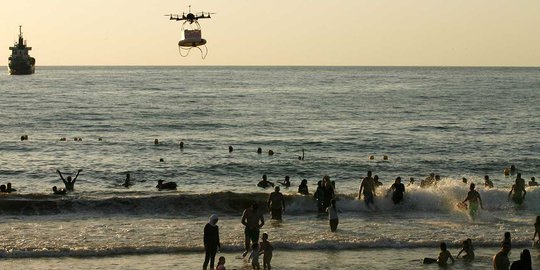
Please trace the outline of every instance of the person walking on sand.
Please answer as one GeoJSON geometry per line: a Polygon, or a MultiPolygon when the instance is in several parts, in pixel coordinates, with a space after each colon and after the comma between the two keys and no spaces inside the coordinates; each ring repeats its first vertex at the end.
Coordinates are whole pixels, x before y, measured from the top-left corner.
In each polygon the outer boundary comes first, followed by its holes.
{"type": "Polygon", "coordinates": [[[263,255],[263,269],[267,269],[270,270],[271,268],[271,261],[273,253],[273,247],[269,241],[268,240],[268,234],[263,232],[262,237],[262,241],[260,244],[260,251],[263,255]]]}
{"type": "Polygon", "coordinates": [[[279,186],[275,186],[275,191],[270,194],[267,202],[268,206],[269,211],[270,210],[271,214],[271,218],[277,220],[282,220],[282,214],[285,210],[285,202],[283,194],[280,192],[280,188],[279,186]]]}
{"type": "Polygon", "coordinates": [[[244,257],[248,254],[250,249],[251,243],[257,243],[259,238],[260,230],[264,225],[264,216],[258,213],[258,203],[253,203],[250,207],[244,210],[241,220],[241,222],[245,227],[244,231],[245,239],[245,250],[242,256],[244,257]]]}
{"type": "Polygon", "coordinates": [[[362,180],[360,188],[358,194],[358,198],[360,199],[362,194],[364,197],[364,201],[367,207],[371,209],[370,205],[374,204],[375,186],[374,180],[373,180],[371,171],[368,171],[366,177],[362,180]]]}
{"type": "Polygon", "coordinates": [[[509,244],[505,243],[501,246],[501,250],[493,257],[493,269],[496,270],[509,270],[510,262],[508,256],[509,253],[511,248],[509,244]]]}
{"type": "Polygon", "coordinates": [[[214,269],[214,265],[216,253],[220,249],[219,228],[217,225],[218,219],[217,215],[214,214],[210,216],[209,222],[205,225],[203,239],[204,243],[205,255],[205,259],[203,265],[203,269],[206,270],[209,262],[210,264],[210,269],[214,269]]]}
{"type": "Polygon", "coordinates": [[[56,170],[64,184],[65,184],[65,189],[68,191],[73,191],[74,189],[74,185],[80,173],[81,171],[82,173],[82,169],[79,169],[77,172],[76,176],[72,179],[71,176],[68,176],[65,180],[61,172],[58,169],[56,170]]]}
{"type": "Polygon", "coordinates": [[[482,200],[480,195],[475,189],[475,184],[471,182],[470,186],[470,190],[467,195],[466,199],[461,203],[466,204],[464,203],[468,201],[469,203],[469,207],[468,205],[469,211],[469,215],[474,218],[477,214],[478,210],[478,205],[480,205],[481,209],[483,209],[483,205],[482,200]]]}

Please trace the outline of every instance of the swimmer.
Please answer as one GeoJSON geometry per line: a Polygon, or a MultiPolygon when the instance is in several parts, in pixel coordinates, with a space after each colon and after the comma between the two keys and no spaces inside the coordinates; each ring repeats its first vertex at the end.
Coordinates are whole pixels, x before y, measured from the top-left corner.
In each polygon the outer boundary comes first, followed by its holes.
{"type": "Polygon", "coordinates": [[[467,184],[468,180],[467,178],[463,177],[462,180],[463,183],[466,184],[467,184]]]}
{"type": "Polygon", "coordinates": [[[538,182],[535,181],[535,177],[531,177],[531,179],[528,184],[529,184],[530,187],[534,186],[538,186],[538,182]]]}
{"type": "Polygon", "coordinates": [[[461,254],[461,253],[465,252],[465,254],[462,258],[466,261],[471,261],[473,260],[475,256],[473,247],[472,246],[472,240],[470,239],[468,239],[464,241],[463,240],[462,245],[463,245],[461,250],[459,252],[456,257],[459,258],[459,257],[461,254]]]}
{"type": "Polygon", "coordinates": [[[326,210],[327,214],[328,212],[329,223],[331,231],[331,232],[335,232],[339,223],[338,214],[338,212],[342,212],[340,210],[336,208],[336,200],[334,199],[331,200],[331,204],[326,210]]]}
{"type": "Polygon", "coordinates": [[[159,140],[157,139],[155,139],[154,142],[155,145],[159,145],[159,140]]]}
{"type": "Polygon", "coordinates": [[[268,240],[268,234],[263,232],[262,237],[262,241],[260,244],[260,251],[263,255],[263,269],[267,269],[270,270],[271,268],[271,261],[273,253],[273,249],[274,249],[270,242],[268,240]]]}
{"type": "Polygon", "coordinates": [[[184,143],[182,140],[179,144],[180,149],[183,149],[184,147],[184,143]]]}
{"type": "Polygon", "coordinates": [[[274,184],[271,182],[267,180],[267,178],[266,174],[263,174],[262,179],[262,180],[258,182],[257,186],[263,188],[274,187],[274,184]]]}
{"type": "Polygon", "coordinates": [[[6,185],[2,184],[1,186],[0,184],[0,193],[7,193],[7,190],[6,185]]]}
{"type": "Polygon", "coordinates": [[[63,188],[59,189],[55,186],[52,187],[53,193],[53,194],[58,195],[66,195],[67,191],[64,189],[63,188]]]}
{"type": "Polygon", "coordinates": [[[129,188],[129,186],[133,185],[133,183],[131,183],[130,173],[127,173],[126,178],[123,184],[124,187],[129,188]]]}
{"type": "Polygon", "coordinates": [[[301,183],[298,188],[298,193],[305,195],[309,195],[309,192],[307,184],[307,179],[303,179],[301,182],[301,183]]]}
{"type": "Polygon", "coordinates": [[[257,153],[260,154],[262,153],[262,148],[259,147],[257,150],[257,153]]]}
{"type": "Polygon", "coordinates": [[[435,179],[435,173],[430,173],[430,175],[428,177],[421,181],[420,187],[422,187],[422,188],[431,186],[434,183],[435,179]]]}
{"type": "Polygon", "coordinates": [[[494,186],[493,182],[490,180],[488,175],[485,175],[484,180],[485,189],[486,188],[493,188],[494,186]]]}
{"type": "Polygon", "coordinates": [[[508,245],[511,250],[512,245],[511,240],[511,234],[510,232],[506,232],[505,231],[503,240],[501,244],[502,245],[508,245]]]}
{"type": "Polygon", "coordinates": [[[174,182],[165,182],[164,184],[164,180],[158,180],[158,185],[157,183],[156,188],[161,191],[162,190],[176,190],[177,188],[177,184],[174,182]]]}
{"type": "Polygon", "coordinates": [[[282,193],[280,193],[280,187],[276,185],[275,190],[275,191],[270,194],[268,199],[267,201],[268,209],[270,210],[272,219],[278,220],[282,220],[282,214],[285,210],[285,202],[284,197],[282,193]]]}
{"type": "Polygon", "coordinates": [[[540,216],[537,216],[536,219],[536,221],[534,225],[535,231],[533,237],[533,242],[534,246],[539,247],[540,247],[540,216]],[[538,236],[538,241],[535,242],[536,236],[538,236]]]}
{"type": "Polygon", "coordinates": [[[232,153],[234,149],[232,148],[234,147],[230,146],[228,148],[229,153],[232,153]]]}
{"type": "Polygon", "coordinates": [[[303,148],[302,150],[302,156],[298,156],[298,160],[304,160],[305,154],[305,152],[303,148]]]}
{"type": "Polygon", "coordinates": [[[74,191],[74,185],[80,173],[81,171],[82,173],[82,169],[79,169],[77,172],[76,176],[72,179],[71,176],[68,176],[65,180],[61,172],[57,169],[57,173],[58,173],[61,179],[65,185],[65,189],[68,191],[74,191]]]}
{"type": "Polygon", "coordinates": [[[394,185],[393,183],[390,189],[389,188],[388,194],[392,191],[393,191],[392,196],[392,201],[396,204],[400,203],[403,199],[403,195],[405,191],[405,187],[401,182],[401,177],[396,177],[394,185]]]}
{"type": "Polygon", "coordinates": [[[268,155],[270,155],[270,156],[274,155],[274,151],[272,150],[268,150],[268,155]]]}
{"type": "Polygon", "coordinates": [[[364,198],[364,201],[367,207],[371,209],[370,205],[375,203],[374,202],[375,188],[375,183],[373,178],[372,177],[372,172],[368,171],[366,177],[362,180],[358,195],[359,200],[363,194],[364,198]]]}
{"type": "Polygon", "coordinates": [[[509,200],[511,197],[513,201],[519,205],[521,205],[523,202],[526,196],[525,183],[524,179],[521,178],[521,173],[518,173],[516,177],[515,183],[512,187],[508,195],[509,200]]]}
{"type": "Polygon", "coordinates": [[[412,177],[410,177],[409,181],[408,186],[410,186],[414,185],[415,179],[412,177]]]}
{"type": "Polygon", "coordinates": [[[290,182],[290,178],[289,176],[285,176],[285,178],[283,182],[279,182],[279,184],[284,185],[282,186],[288,187],[292,184],[290,182]]]}
{"type": "Polygon", "coordinates": [[[469,215],[472,217],[476,216],[478,211],[478,205],[480,205],[481,209],[484,209],[483,206],[482,200],[480,195],[475,189],[475,184],[471,182],[470,186],[470,190],[467,195],[467,196],[462,203],[465,204],[468,200],[469,204],[468,208],[469,210],[469,215]]]}
{"type": "Polygon", "coordinates": [[[12,185],[9,181],[6,186],[6,192],[9,193],[17,191],[16,189],[12,188],[12,185]]]}
{"type": "Polygon", "coordinates": [[[447,247],[446,243],[442,242],[440,244],[440,248],[441,252],[439,254],[438,259],[429,258],[425,258],[424,260],[424,264],[430,264],[435,262],[441,266],[446,266],[448,263],[449,258],[452,262],[452,265],[455,261],[455,260],[447,249],[447,247]]]}
{"type": "Polygon", "coordinates": [[[515,174],[517,170],[515,166],[515,165],[512,164],[510,167],[510,174],[513,175],[515,174]]]}

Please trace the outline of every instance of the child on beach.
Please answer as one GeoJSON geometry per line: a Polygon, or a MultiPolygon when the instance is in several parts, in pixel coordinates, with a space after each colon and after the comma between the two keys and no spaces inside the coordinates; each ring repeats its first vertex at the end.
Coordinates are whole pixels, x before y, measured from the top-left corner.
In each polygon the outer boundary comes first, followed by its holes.
{"type": "Polygon", "coordinates": [[[435,263],[435,262],[441,266],[446,266],[449,258],[452,261],[452,265],[455,261],[455,260],[447,249],[447,246],[445,242],[441,242],[440,244],[440,248],[441,252],[439,254],[438,259],[430,258],[424,258],[423,262],[424,264],[428,264],[435,263]]]}
{"type": "Polygon", "coordinates": [[[462,258],[466,261],[472,261],[474,258],[475,257],[472,245],[472,240],[468,239],[464,241],[463,242],[463,246],[461,250],[457,255],[456,257],[459,258],[460,254],[463,252],[467,253],[462,258]]]}
{"type": "Polygon", "coordinates": [[[335,232],[337,230],[338,222],[339,224],[338,214],[337,214],[339,210],[336,207],[336,201],[337,200],[333,199],[331,201],[331,206],[330,206],[326,209],[326,213],[327,211],[329,217],[329,221],[331,232],[335,232]]]}
{"type": "Polygon", "coordinates": [[[218,261],[217,265],[216,270],[226,270],[225,265],[224,267],[225,263],[225,257],[221,256],[220,256],[218,260],[218,261]]]}
{"type": "Polygon", "coordinates": [[[262,241],[260,245],[260,250],[262,254],[263,252],[263,269],[267,269],[270,270],[271,268],[270,262],[271,262],[273,250],[273,246],[271,244],[268,240],[268,234],[263,232],[262,237],[262,241]]]}
{"type": "Polygon", "coordinates": [[[533,236],[533,246],[536,247],[540,247],[540,216],[537,216],[536,219],[536,221],[534,225],[535,229],[535,232],[533,236]],[[537,235],[538,235],[538,239],[539,240],[535,241],[537,235]]]}
{"type": "Polygon", "coordinates": [[[250,255],[248,261],[251,260],[251,264],[254,270],[260,270],[259,257],[260,253],[258,244],[256,242],[252,244],[252,250],[250,255]]]}

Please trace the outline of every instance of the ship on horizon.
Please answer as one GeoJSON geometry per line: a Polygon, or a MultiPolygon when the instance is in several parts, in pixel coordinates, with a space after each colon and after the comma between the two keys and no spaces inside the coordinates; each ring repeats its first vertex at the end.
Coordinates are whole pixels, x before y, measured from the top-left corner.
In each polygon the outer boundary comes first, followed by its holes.
{"type": "Polygon", "coordinates": [[[22,26],[19,26],[19,33],[18,42],[15,43],[13,47],[8,47],[12,52],[10,57],[8,59],[8,63],[9,71],[10,75],[27,75],[35,73],[35,58],[31,57],[28,52],[33,48],[27,46],[22,33],[22,26]]]}

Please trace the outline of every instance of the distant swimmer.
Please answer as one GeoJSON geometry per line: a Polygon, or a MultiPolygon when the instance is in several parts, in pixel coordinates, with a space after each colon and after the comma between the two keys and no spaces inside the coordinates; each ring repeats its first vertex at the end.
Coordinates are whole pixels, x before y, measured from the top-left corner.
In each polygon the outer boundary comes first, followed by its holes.
{"type": "Polygon", "coordinates": [[[479,204],[482,209],[483,209],[483,205],[482,200],[480,195],[475,189],[475,184],[471,182],[470,186],[470,190],[467,195],[467,196],[462,203],[464,204],[464,203],[468,201],[469,203],[468,210],[469,208],[469,215],[474,218],[477,214],[479,204]]]}
{"type": "Polygon", "coordinates": [[[184,142],[182,141],[180,141],[179,145],[180,149],[183,149],[184,147],[184,142]]]}
{"type": "Polygon", "coordinates": [[[258,182],[257,186],[263,188],[274,187],[274,183],[271,182],[267,180],[267,178],[266,174],[263,174],[262,179],[262,180],[258,182]]]}
{"type": "Polygon", "coordinates": [[[528,184],[529,184],[530,187],[537,186],[538,186],[538,182],[535,181],[535,177],[531,177],[531,179],[528,184]]]}
{"type": "Polygon", "coordinates": [[[493,257],[493,269],[496,270],[508,270],[510,266],[510,262],[508,257],[509,251],[510,253],[511,247],[507,244],[503,244],[500,251],[493,257]]]}
{"type": "Polygon", "coordinates": [[[358,195],[359,200],[363,194],[364,198],[364,201],[367,207],[371,209],[370,205],[374,204],[375,187],[375,183],[373,178],[372,177],[372,172],[368,171],[366,177],[362,180],[358,195]]]}
{"type": "Polygon", "coordinates": [[[513,201],[519,205],[521,205],[524,201],[526,193],[525,186],[525,180],[521,178],[521,173],[518,173],[516,177],[515,183],[512,187],[508,195],[509,200],[511,197],[513,201]]]}
{"type": "Polygon", "coordinates": [[[464,251],[465,253],[465,254],[462,258],[466,261],[471,261],[473,260],[475,256],[473,247],[472,246],[472,241],[469,237],[469,239],[463,241],[462,244],[462,248],[457,255],[456,258],[460,258],[459,257],[464,251]]]}
{"type": "Polygon", "coordinates": [[[156,188],[161,191],[162,190],[176,190],[177,188],[177,184],[174,182],[164,182],[164,180],[158,180],[158,185],[157,183],[156,188]]]}
{"type": "Polygon", "coordinates": [[[241,222],[245,227],[244,231],[245,239],[245,252],[242,254],[244,258],[249,252],[251,244],[250,243],[256,244],[258,241],[260,233],[260,229],[264,226],[264,217],[258,211],[258,205],[255,201],[249,208],[245,209],[243,213],[241,218],[241,222]]]}
{"type": "Polygon", "coordinates": [[[76,176],[72,179],[71,176],[68,176],[65,180],[61,172],[58,169],[57,172],[65,185],[65,189],[68,191],[73,191],[74,189],[74,185],[80,173],[81,171],[82,173],[82,169],[79,169],[77,172],[76,176]]]}
{"type": "Polygon", "coordinates": [[[6,192],[9,193],[17,191],[16,189],[12,188],[12,185],[9,181],[6,186],[6,192]]]}
{"type": "Polygon", "coordinates": [[[270,156],[274,155],[274,151],[272,150],[268,150],[268,155],[270,155],[270,156]]]}
{"type": "Polygon", "coordinates": [[[1,186],[0,184],[0,193],[7,193],[7,190],[6,185],[2,184],[1,186]]]}
{"type": "Polygon", "coordinates": [[[298,188],[298,193],[305,195],[309,195],[308,184],[307,186],[307,181],[308,180],[304,179],[301,182],[301,183],[298,188]]]}
{"type": "Polygon", "coordinates": [[[128,188],[132,185],[134,184],[131,181],[130,173],[127,173],[126,176],[126,178],[123,184],[124,187],[128,188]]]}
{"type": "Polygon", "coordinates": [[[488,175],[485,175],[484,178],[484,184],[485,188],[493,188],[494,186],[493,182],[490,179],[488,175]]]}
{"type": "Polygon", "coordinates": [[[416,180],[412,177],[410,177],[409,181],[408,186],[410,186],[414,185],[415,181],[416,180]]]}
{"type": "Polygon", "coordinates": [[[305,154],[305,152],[303,148],[302,150],[302,156],[298,156],[298,160],[304,160],[305,154]]]}
{"type": "Polygon", "coordinates": [[[405,190],[405,187],[403,183],[401,183],[401,177],[397,177],[394,184],[392,184],[391,189],[390,187],[389,192],[392,192],[392,201],[396,204],[400,203],[403,199],[405,190]]]}
{"type": "Polygon", "coordinates": [[[431,173],[428,177],[421,181],[420,186],[421,187],[423,188],[428,187],[434,184],[435,180],[435,173],[431,173]]]}
{"type": "Polygon", "coordinates": [[[55,186],[52,187],[53,193],[53,194],[58,195],[66,195],[67,192],[66,189],[62,188],[59,189],[55,186]]]}
{"type": "Polygon", "coordinates": [[[257,150],[257,153],[260,154],[262,153],[262,148],[259,147],[257,150]]]}
{"type": "Polygon", "coordinates": [[[291,183],[290,182],[290,178],[289,176],[285,176],[285,177],[283,181],[284,182],[280,182],[278,183],[286,187],[290,187],[291,183]]]}
{"type": "Polygon", "coordinates": [[[468,180],[467,178],[463,177],[462,178],[462,182],[465,184],[467,184],[468,180]]]}
{"type": "Polygon", "coordinates": [[[270,209],[272,219],[278,220],[282,220],[282,214],[285,210],[285,202],[283,194],[280,191],[280,187],[276,185],[275,190],[275,191],[270,194],[268,199],[267,202],[269,211],[270,209]]]}
{"type": "Polygon", "coordinates": [[[233,146],[229,146],[228,149],[229,153],[232,153],[234,151],[233,146]]]}
{"type": "Polygon", "coordinates": [[[515,165],[512,164],[510,167],[510,174],[513,175],[515,174],[517,170],[515,166],[515,165]]]}
{"type": "Polygon", "coordinates": [[[157,139],[155,139],[154,142],[155,145],[159,145],[159,140],[157,139]]]}
{"type": "Polygon", "coordinates": [[[455,261],[451,254],[447,249],[447,247],[446,243],[442,242],[440,244],[440,249],[441,251],[437,259],[429,258],[424,258],[424,264],[428,264],[435,263],[435,262],[440,266],[445,266],[448,264],[448,260],[451,260],[452,265],[455,261]]]}

